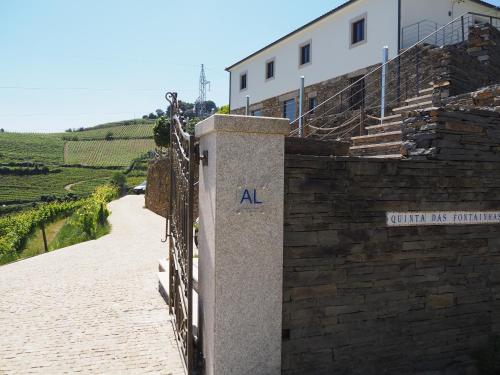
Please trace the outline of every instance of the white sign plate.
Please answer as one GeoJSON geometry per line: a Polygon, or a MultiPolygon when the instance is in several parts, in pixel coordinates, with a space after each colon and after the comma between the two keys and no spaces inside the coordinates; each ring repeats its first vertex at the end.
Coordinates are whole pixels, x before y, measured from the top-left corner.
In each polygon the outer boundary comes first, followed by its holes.
{"type": "Polygon", "coordinates": [[[500,210],[496,211],[446,211],[424,212],[387,212],[387,224],[389,227],[410,226],[452,225],[475,225],[500,224],[500,210]]]}

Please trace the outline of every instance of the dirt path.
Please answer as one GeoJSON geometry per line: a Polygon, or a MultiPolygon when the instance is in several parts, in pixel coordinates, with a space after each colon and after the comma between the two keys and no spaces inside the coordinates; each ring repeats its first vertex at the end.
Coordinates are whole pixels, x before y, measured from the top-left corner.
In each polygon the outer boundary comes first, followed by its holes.
{"type": "Polygon", "coordinates": [[[184,374],[167,307],[157,290],[157,277],[158,259],[165,256],[167,249],[160,241],[164,230],[164,219],[143,208],[144,196],[128,196],[110,204],[112,233],[102,238],[73,246],[0,267],[0,320],[3,324],[0,339],[0,374],[56,374],[69,373],[104,374],[184,374]]]}

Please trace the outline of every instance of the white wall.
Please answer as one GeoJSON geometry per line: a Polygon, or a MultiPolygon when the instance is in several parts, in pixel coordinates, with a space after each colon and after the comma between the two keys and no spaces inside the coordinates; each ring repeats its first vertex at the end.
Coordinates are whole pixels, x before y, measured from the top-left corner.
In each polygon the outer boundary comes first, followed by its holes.
{"type": "Polygon", "coordinates": [[[382,47],[388,44],[390,51],[390,57],[396,56],[398,45],[398,0],[360,0],[344,8],[246,61],[231,70],[231,109],[243,108],[246,103],[246,95],[249,95],[251,104],[298,89],[300,76],[304,75],[306,80],[306,86],[324,81],[381,62],[382,47]],[[367,12],[367,43],[350,49],[350,20],[367,12]],[[312,64],[299,69],[299,45],[312,39],[312,64]],[[265,62],[271,58],[275,58],[275,78],[266,82],[265,77],[265,62]],[[240,74],[245,71],[248,73],[248,89],[241,91],[239,90],[240,74]]]}
{"type": "Polygon", "coordinates": [[[500,17],[499,12],[488,7],[469,0],[465,0],[465,2],[457,4],[453,7],[453,17],[448,15],[452,10],[452,0],[402,0],[402,27],[404,27],[423,20],[431,20],[443,26],[450,22],[454,19],[467,12],[472,12],[491,15],[500,17]]]}

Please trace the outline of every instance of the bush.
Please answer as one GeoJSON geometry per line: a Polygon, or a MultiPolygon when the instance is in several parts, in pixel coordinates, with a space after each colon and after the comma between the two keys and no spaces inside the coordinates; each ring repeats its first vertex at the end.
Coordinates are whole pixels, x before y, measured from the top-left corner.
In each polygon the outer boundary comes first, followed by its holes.
{"type": "Polygon", "coordinates": [[[163,117],[158,118],[155,125],[153,129],[154,139],[155,142],[158,147],[170,147],[170,119],[167,119],[164,115],[163,117]]]}

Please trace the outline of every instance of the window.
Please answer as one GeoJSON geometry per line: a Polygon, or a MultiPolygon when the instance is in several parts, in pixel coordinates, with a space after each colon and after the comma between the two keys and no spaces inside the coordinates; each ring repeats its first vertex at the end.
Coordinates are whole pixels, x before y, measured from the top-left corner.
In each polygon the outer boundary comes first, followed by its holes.
{"type": "Polygon", "coordinates": [[[299,60],[300,66],[308,64],[311,62],[311,44],[312,43],[308,42],[307,43],[301,46],[300,47],[300,53],[299,60]]]}
{"type": "Polygon", "coordinates": [[[288,118],[290,122],[294,121],[295,119],[296,105],[295,99],[291,99],[284,102],[283,103],[283,116],[284,118],[288,118]]]}
{"type": "Polygon", "coordinates": [[[356,46],[365,42],[366,42],[366,32],[367,18],[366,14],[363,15],[351,20],[350,26],[351,24],[351,29],[350,36],[351,34],[350,47],[356,46]]]}
{"type": "Polygon", "coordinates": [[[260,110],[255,110],[251,111],[251,116],[260,117],[262,117],[262,110],[258,109],[260,110]]]}
{"type": "Polygon", "coordinates": [[[245,90],[247,87],[247,73],[244,73],[240,75],[240,90],[245,90]]]}
{"type": "Polygon", "coordinates": [[[266,62],[266,80],[268,80],[272,78],[274,78],[275,72],[275,64],[274,60],[273,60],[266,62]]]}
{"type": "Polygon", "coordinates": [[[309,111],[312,111],[309,113],[313,114],[315,113],[315,109],[317,106],[317,97],[313,97],[309,98],[309,111]]]}

